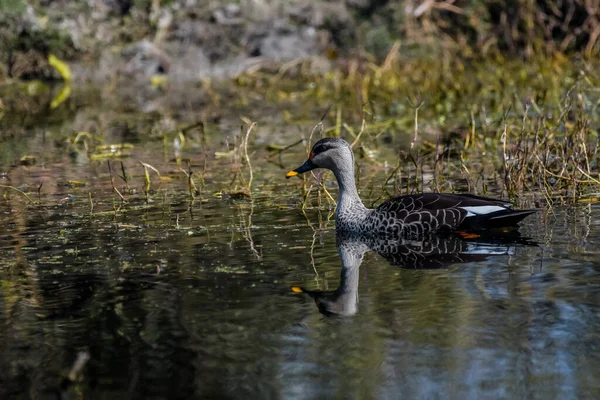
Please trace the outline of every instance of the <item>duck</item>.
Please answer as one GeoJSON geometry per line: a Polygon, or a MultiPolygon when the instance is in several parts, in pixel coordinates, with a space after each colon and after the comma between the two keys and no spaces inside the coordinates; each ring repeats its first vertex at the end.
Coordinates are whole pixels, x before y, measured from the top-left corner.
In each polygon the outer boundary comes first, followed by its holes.
{"type": "Polygon", "coordinates": [[[533,209],[523,210],[514,209],[512,203],[503,200],[468,194],[440,193],[425,193],[405,195],[387,200],[374,209],[367,208],[360,199],[354,179],[354,156],[351,146],[342,138],[323,138],[314,144],[307,159],[302,165],[286,174],[287,179],[318,168],[332,170],[339,187],[339,195],[335,216],[336,230],[375,235],[381,235],[417,239],[432,233],[457,231],[464,232],[471,232],[489,229],[516,226],[521,220],[537,211],[533,209]]]}

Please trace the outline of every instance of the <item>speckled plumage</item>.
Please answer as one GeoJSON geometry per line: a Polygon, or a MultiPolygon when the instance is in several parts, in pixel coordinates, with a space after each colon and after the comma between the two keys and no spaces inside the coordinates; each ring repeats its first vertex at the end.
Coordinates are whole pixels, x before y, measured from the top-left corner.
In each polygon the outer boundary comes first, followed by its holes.
{"type": "Polygon", "coordinates": [[[510,203],[500,200],[464,194],[427,193],[403,196],[387,200],[374,210],[365,207],[358,194],[354,180],[354,157],[350,145],[341,138],[324,138],[315,144],[307,161],[297,169],[288,173],[288,177],[303,173],[316,168],[327,168],[335,174],[340,190],[340,194],[336,212],[336,226],[338,230],[375,235],[381,235],[405,238],[419,238],[430,233],[459,229],[476,230],[494,227],[514,225],[535,210],[513,210],[510,203]]]}

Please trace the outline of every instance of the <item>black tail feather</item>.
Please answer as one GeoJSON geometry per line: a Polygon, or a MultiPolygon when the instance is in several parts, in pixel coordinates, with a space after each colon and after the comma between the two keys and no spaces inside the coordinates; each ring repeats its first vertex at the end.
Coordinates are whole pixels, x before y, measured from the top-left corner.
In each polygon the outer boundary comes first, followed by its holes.
{"type": "Polygon", "coordinates": [[[508,227],[517,225],[522,220],[526,217],[538,211],[536,210],[517,210],[507,209],[505,210],[501,210],[493,213],[475,216],[466,218],[459,227],[459,229],[474,230],[508,227]]]}

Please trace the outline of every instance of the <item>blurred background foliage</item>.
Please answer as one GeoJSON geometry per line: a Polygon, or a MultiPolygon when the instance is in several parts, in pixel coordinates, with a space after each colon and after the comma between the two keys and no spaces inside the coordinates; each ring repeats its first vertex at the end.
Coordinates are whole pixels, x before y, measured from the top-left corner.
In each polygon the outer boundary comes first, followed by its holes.
{"type": "Polygon", "coordinates": [[[208,75],[231,76],[252,67],[252,60],[272,60],[278,62],[323,55],[329,60],[341,58],[368,58],[374,61],[383,61],[396,41],[402,41],[402,62],[447,56],[471,60],[506,57],[526,59],[561,55],[591,58],[598,56],[600,29],[600,2],[596,0],[483,0],[339,0],[335,1],[259,0],[218,1],[182,0],[0,0],[0,79],[53,79],[58,77],[46,60],[50,52],[61,59],[84,66],[77,75],[82,79],[104,79],[106,74],[88,73],[109,61],[116,71],[126,67],[114,63],[112,57],[125,63],[162,54],[163,61],[158,71],[176,70],[179,57],[186,77],[198,77],[199,73],[185,64],[213,67],[220,61],[241,62],[236,70],[214,67],[208,75]],[[129,48],[143,41],[146,45],[129,48]]]}

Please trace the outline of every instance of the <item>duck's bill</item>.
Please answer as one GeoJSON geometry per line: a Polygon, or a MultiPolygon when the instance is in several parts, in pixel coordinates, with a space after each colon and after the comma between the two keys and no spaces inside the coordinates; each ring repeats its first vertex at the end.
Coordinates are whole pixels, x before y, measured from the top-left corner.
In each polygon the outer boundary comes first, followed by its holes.
{"type": "Polygon", "coordinates": [[[299,167],[291,171],[290,171],[286,174],[286,178],[289,178],[307,172],[316,168],[318,167],[310,160],[307,160],[306,162],[299,167]]]}

